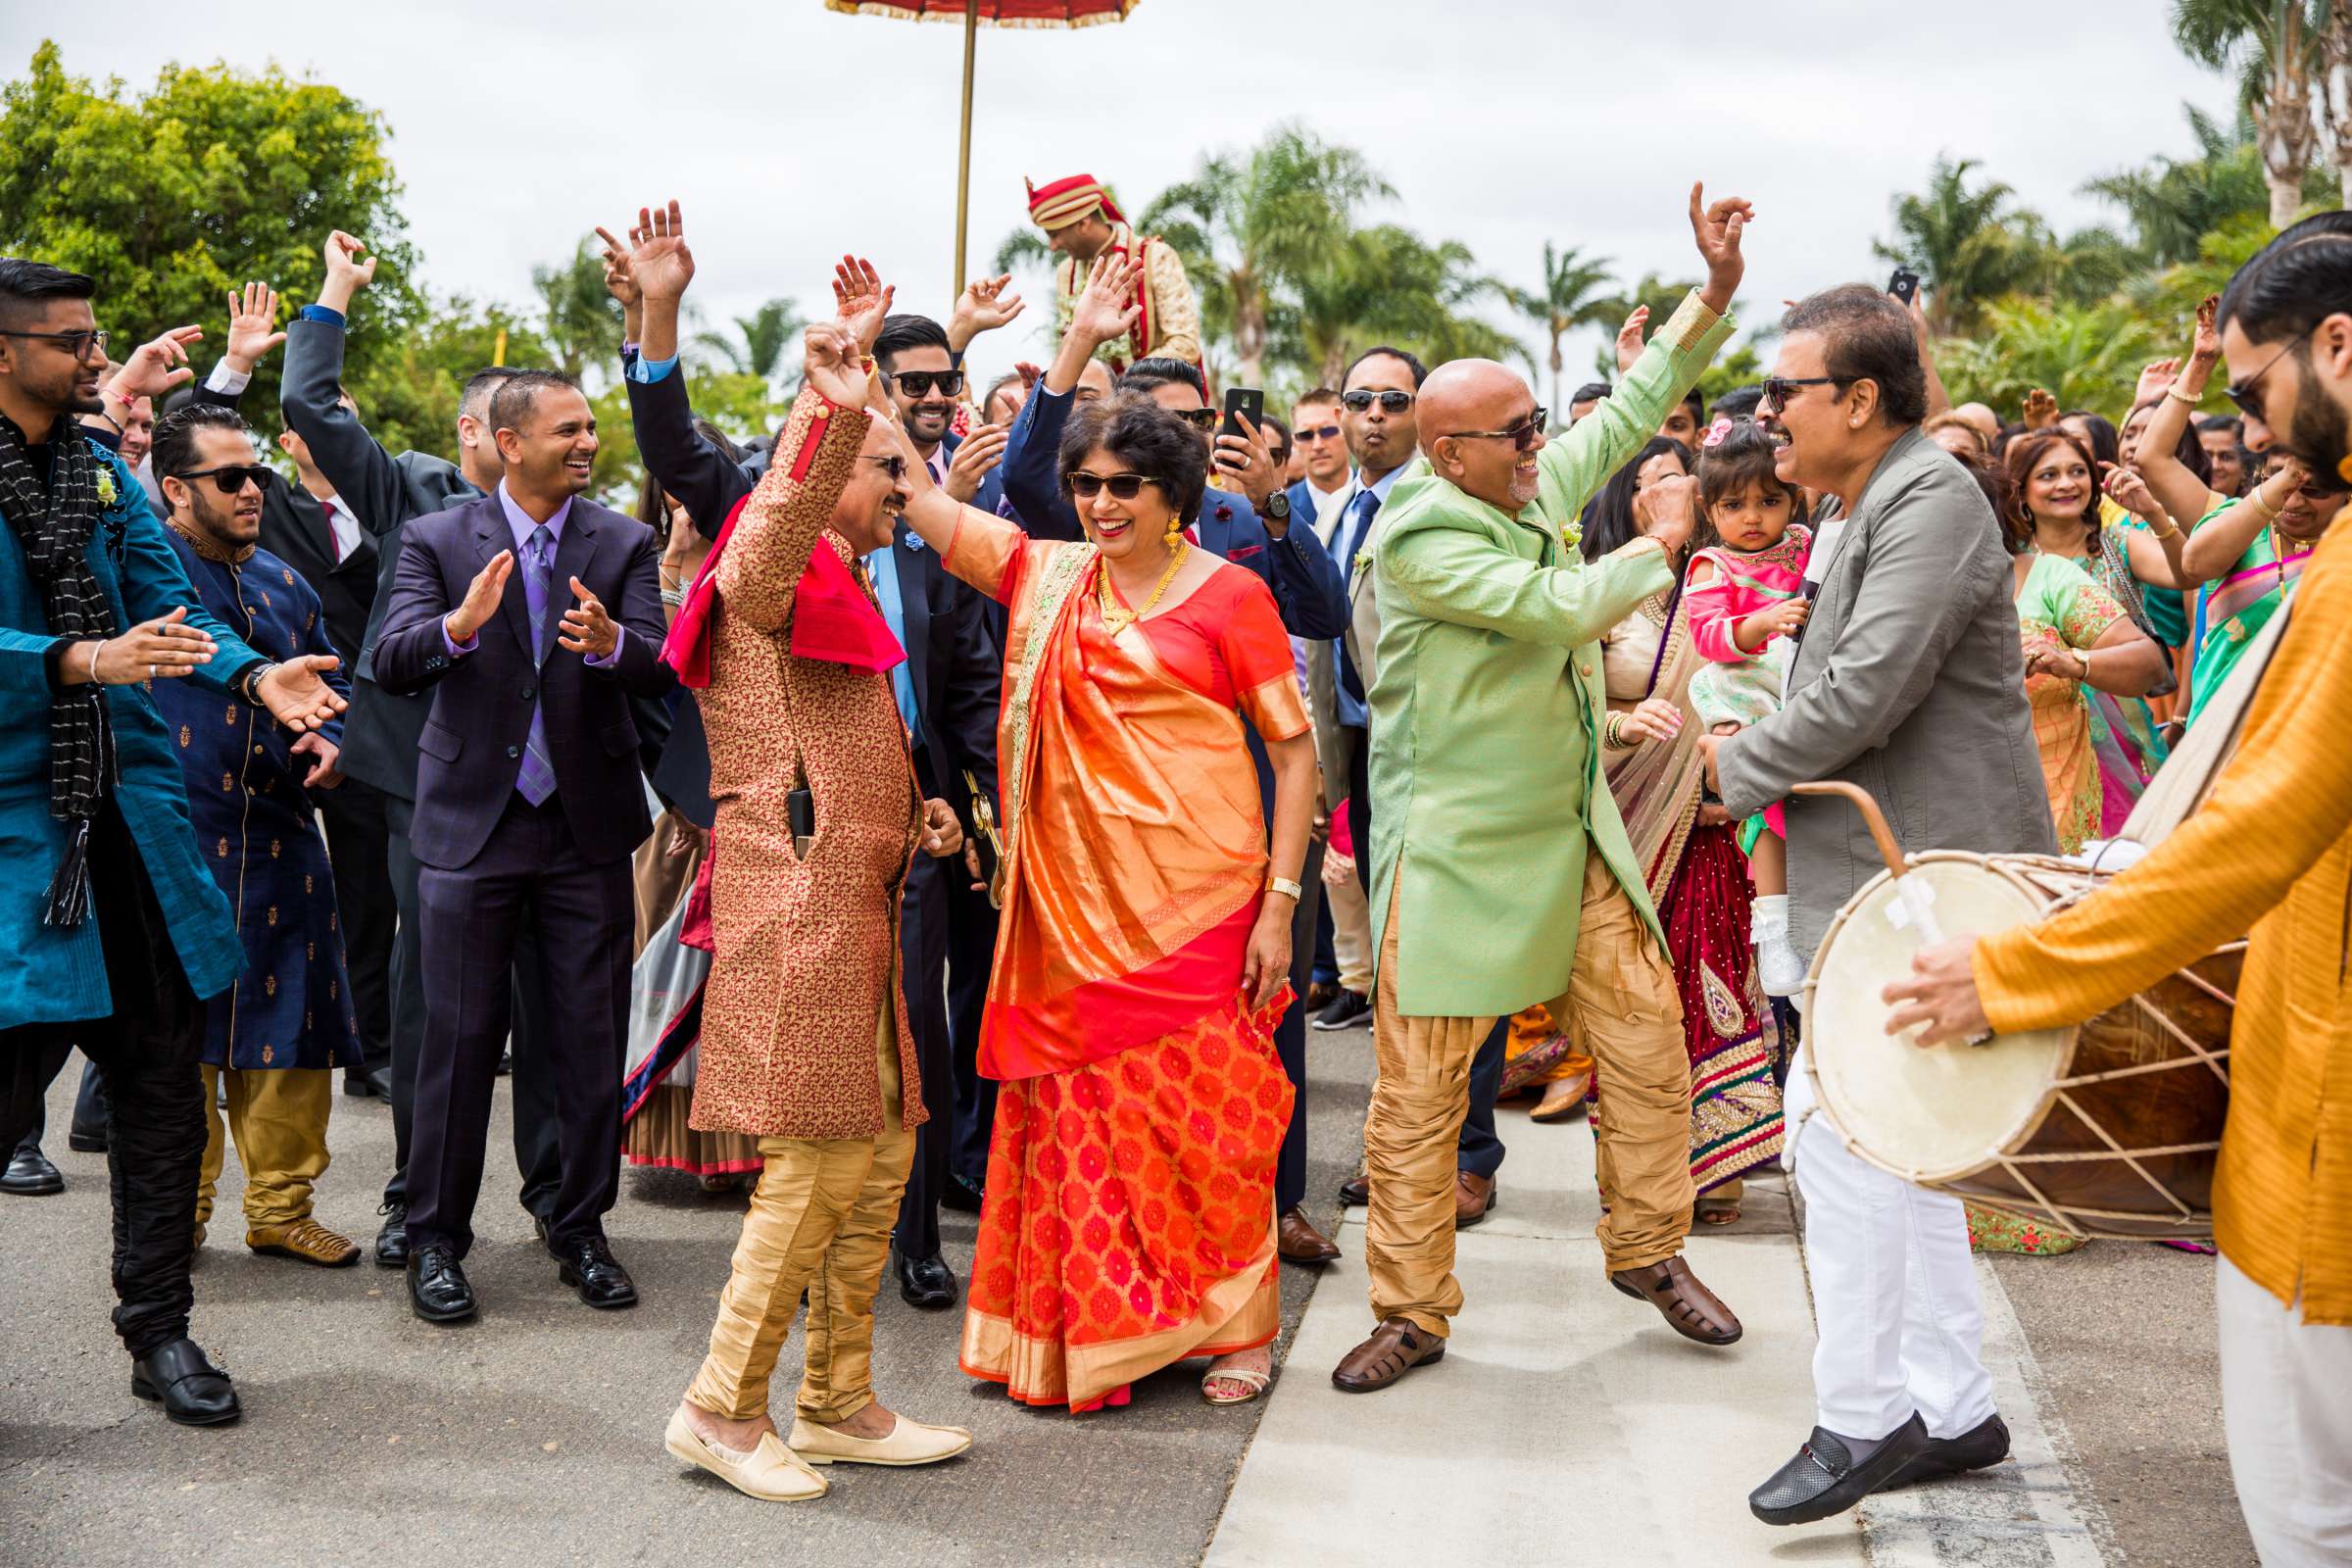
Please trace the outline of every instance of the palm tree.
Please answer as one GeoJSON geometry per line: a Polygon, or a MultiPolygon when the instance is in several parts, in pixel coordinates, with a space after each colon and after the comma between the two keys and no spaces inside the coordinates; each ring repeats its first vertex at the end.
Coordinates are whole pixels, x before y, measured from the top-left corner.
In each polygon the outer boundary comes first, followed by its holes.
{"type": "Polygon", "coordinates": [[[2241,107],[2232,122],[2220,122],[2192,105],[2182,106],[2197,152],[2191,160],[2159,156],[2145,166],[2089,180],[2081,189],[2120,207],[2132,231],[2133,248],[2141,262],[2161,268],[2194,260],[2202,237],[2234,217],[2267,213],[2267,188],[2252,121],[2241,107]]]}
{"type": "Polygon", "coordinates": [[[2281,228],[2292,222],[2301,200],[2303,179],[2318,151],[2319,127],[2313,113],[2314,82],[2323,65],[2322,42],[2332,33],[2329,0],[2173,0],[2171,23],[2177,42],[2189,57],[2210,68],[2238,73],[2241,102],[2253,122],[2269,192],[2271,223],[2281,228]]]}
{"type": "Polygon", "coordinates": [[[2035,214],[2017,205],[2012,187],[1989,178],[1971,190],[1967,178],[1979,164],[1939,155],[1934,162],[1927,191],[1898,196],[1893,204],[1894,241],[1873,243],[1879,257],[1915,270],[1931,290],[1929,324],[1939,335],[1972,327],[1984,303],[2027,284],[2034,272],[2045,269],[2046,230],[2035,214]]]}
{"type": "Polygon", "coordinates": [[[1348,362],[1365,349],[1384,342],[1411,351],[1431,365],[1457,358],[1518,359],[1534,368],[1533,358],[1515,337],[1474,314],[1478,305],[1510,297],[1505,285],[1475,270],[1473,254],[1457,241],[1431,243],[1401,224],[1386,223],[1355,231],[1297,282],[1296,347],[1312,382],[1339,387],[1348,362]]]}
{"type": "Polygon", "coordinates": [[[790,351],[807,323],[793,299],[780,297],[767,300],[750,316],[732,318],[736,336],[707,330],[696,335],[697,345],[724,360],[735,372],[755,376],[772,389],[789,363],[790,351]]]}
{"type": "Polygon", "coordinates": [[[1551,405],[1563,410],[1562,381],[1564,367],[1562,337],[1579,327],[1608,321],[1614,302],[1594,296],[1610,283],[1607,259],[1586,260],[1575,247],[1557,251],[1548,239],[1544,248],[1544,285],[1538,292],[1511,290],[1508,297],[1514,308],[1538,325],[1548,344],[1548,367],[1552,382],[1551,405]]]}
{"type": "Polygon", "coordinates": [[[621,308],[604,287],[601,249],[585,239],[566,263],[559,267],[534,266],[531,279],[541,307],[540,334],[553,354],[553,367],[577,381],[589,365],[607,365],[622,321],[621,308]]]}
{"type": "Polygon", "coordinates": [[[1205,328],[1229,330],[1243,381],[1261,386],[1271,306],[1274,298],[1346,246],[1357,208],[1370,199],[1392,197],[1395,193],[1356,150],[1327,143],[1298,123],[1278,125],[1247,155],[1214,154],[1203,159],[1193,176],[1164,191],[1138,220],[1141,232],[1157,232],[1183,256],[1202,304],[1205,328]]]}
{"type": "Polygon", "coordinates": [[[1595,351],[1594,368],[1598,379],[1614,381],[1619,374],[1614,344],[1614,330],[1639,307],[1648,307],[1648,330],[1653,333],[1664,325],[1690,291],[1702,285],[1695,279],[1667,279],[1655,272],[1645,272],[1639,281],[1623,292],[1596,303],[1597,318],[1613,330],[1595,351]]]}

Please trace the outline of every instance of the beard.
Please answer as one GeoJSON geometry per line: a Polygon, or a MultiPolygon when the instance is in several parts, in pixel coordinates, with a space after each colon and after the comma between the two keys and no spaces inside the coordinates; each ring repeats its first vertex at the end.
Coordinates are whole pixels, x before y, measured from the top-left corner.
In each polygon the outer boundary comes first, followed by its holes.
{"type": "Polygon", "coordinates": [[[2346,412],[2317,386],[2305,359],[2296,357],[2297,404],[2286,433],[2286,446],[2291,455],[2324,480],[2344,475],[2344,466],[2349,456],[2345,433],[2346,412]]]}

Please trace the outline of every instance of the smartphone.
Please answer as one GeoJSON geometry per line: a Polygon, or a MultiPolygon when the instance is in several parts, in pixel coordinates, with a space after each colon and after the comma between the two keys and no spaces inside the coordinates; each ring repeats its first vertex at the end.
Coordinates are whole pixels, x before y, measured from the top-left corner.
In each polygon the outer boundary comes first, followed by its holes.
{"type": "Polygon", "coordinates": [[[1236,416],[1247,417],[1252,430],[1262,428],[1264,416],[1264,395],[1263,390],[1244,387],[1229,387],[1224,394],[1223,416],[1217,432],[1219,436],[1230,435],[1240,437],[1245,434],[1236,416]]]}
{"type": "Polygon", "coordinates": [[[1886,291],[1907,307],[1913,302],[1920,280],[1919,275],[1908,268],[1898,266],[1891,274],[1886,291]]]}

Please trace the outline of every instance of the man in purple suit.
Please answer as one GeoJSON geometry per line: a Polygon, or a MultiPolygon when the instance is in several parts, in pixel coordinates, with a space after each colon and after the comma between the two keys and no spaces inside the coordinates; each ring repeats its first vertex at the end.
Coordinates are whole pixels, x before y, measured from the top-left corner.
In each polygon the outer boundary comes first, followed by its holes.
{"type": "Polygon", "coordinates": [[[664,634],[657,570],[661,545],[648,526],[584,499],[598,444],[588,401],[565,376],[527,370],[504,382],[491,401],[490,421],[506,469],[496,493],[409,523],[374,665],[377,683],[390,692],[433,690],[432,711],[422,731],[413,849],[418,861],[425,1013],[409,1178],[409,1294],[417,1316],[441,1323],[472,1316],[477,1304],[462,1266],[480,1182],[495,1068],[510,1026],[513,949],[527,912],[542,931],[544,1002],[559,1094],[562,1183],[542,1237],[565,1283],[591,1307],[632,1306],[637,1292],[605,1241],[601,1220],[616,1198],[621,1075],[633,927],[629,857],[650,831],[629,697],[666,693],[673,677],[657,657],[664,634]]]}

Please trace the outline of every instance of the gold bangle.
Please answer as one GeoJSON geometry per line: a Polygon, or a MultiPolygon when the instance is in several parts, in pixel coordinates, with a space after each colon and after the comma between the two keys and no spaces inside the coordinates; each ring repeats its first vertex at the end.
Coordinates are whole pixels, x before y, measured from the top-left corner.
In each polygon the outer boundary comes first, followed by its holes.
{"type": "Polygon", "coordinates": [[[1302,902],[1303,892],[1302,884],[1298,881],[1269,874],[1267,888],[1269,892],[1288,895],[1296,902],[1302,902]]]}
{"type": "Polygon", "coordinates": [[[2181,390],[2178,381],[2167,387],[2165,396],[2183,403],[2191,409],[2195,409],[2201,401],[2202,393],[2195,396],[2185,395],[2181,390]]]}

